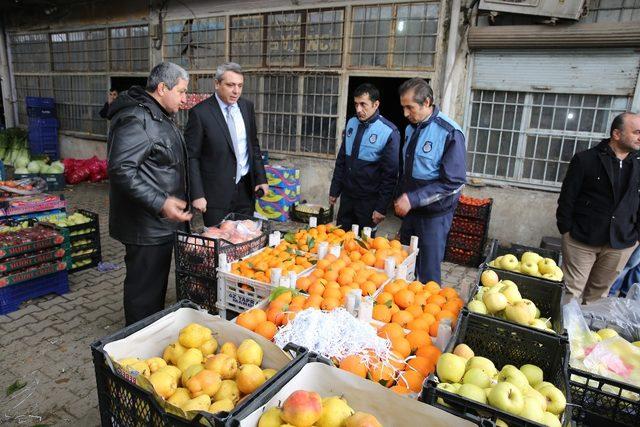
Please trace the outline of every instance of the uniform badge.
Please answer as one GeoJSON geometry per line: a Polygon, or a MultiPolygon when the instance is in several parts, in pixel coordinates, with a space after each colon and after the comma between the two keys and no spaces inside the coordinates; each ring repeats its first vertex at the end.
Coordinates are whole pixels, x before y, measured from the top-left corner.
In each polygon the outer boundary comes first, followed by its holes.
{"type": "Polygon", "coordinates": [[[349,137],[351,136],[353,132],[353,128],[349,128],[347,132],[347,136],[349,137]]]}
{"type": "Polygon", "coordinates": [[[430,141],[426,141],[424,145],[423,146],[423,152],[428,153],[432,150],[432,143],[430,141]]]}
{"type": "Polygon", "coordinates": [[[372,134],[369,139],[369,141],[371,144],[375,144],[377,140],[377,136],[376,134],[372,134]]]}

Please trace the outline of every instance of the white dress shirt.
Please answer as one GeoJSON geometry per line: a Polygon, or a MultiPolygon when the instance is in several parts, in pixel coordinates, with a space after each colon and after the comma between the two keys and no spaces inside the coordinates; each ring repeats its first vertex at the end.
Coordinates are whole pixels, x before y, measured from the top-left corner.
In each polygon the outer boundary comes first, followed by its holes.
{"type": "MultiPolygon", "coordinates": [[[[243,118],[241,112],[237,103],[231,105],[230,113],[234,120],[239,153],[236,153],[236,157],[240,167],[241,176],[245,176],[249,171],[249,166],[248,151],[246,130],[243,118]]],[[[223,114],[225,121],[227,120],[227,109],[228,105],[220,99],[216,92],[215,96],[223,114]]]]}

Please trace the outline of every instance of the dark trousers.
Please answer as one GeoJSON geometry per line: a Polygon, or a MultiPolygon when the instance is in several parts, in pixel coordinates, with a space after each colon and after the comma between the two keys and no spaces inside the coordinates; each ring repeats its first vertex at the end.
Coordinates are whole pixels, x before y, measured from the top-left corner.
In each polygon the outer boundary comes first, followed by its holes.
{"type": "Polygon", "coordinates": [[[431,280],[441,284],[441,263],[444,258],[447,238],[452,222],[454,212],[452,211],[443,215],[434,217],[426,217],[417,213],[410,213],[403,219],[400,231],[401,242],[407,246],[410,242],[411,235],[416,235],[419,240],[418,246],[419,250],[416,266],[416,275],[419,280],[424,283],[431,280]]]}
{"type": "Polygon", "coordinates": [[[349,195],[342,194],[340,197],[340,204],[336,221],[337,225],[341,226],[344,230],[349,231],[353,224],[358,224],[361,232],[363,227],[372,227],[372,235],[374,235],[374,229],[375,225],[372,220],[372,216],[376,200],[374,198],[368,199],[358,199],[347,196],[349,195]]]}
{"type": "Polygon", "coordinates": [[[162,310],[164,306],[173,249],[173,241],[165,244],[148,246],[125,244],[126,255],[125,253],[126,276],[124,282],[124,297],[123,301],[126,325],[130,325],[155,313],[162,310]]]}
{"type": "MultiPolygon", "coordinates": [[[[253,216],[255,210],[253,195],[254,191],[251,185],[249,174],[246,174],[235,186],[234,193],[232,197],[231,204],[229,209],[215,208],[207,208],[206,212],[203,215],[203,220],[206,227],[216,226],[222,222],[226,215],[233,212],[249,216],[253,216]]],[[[214,202],[208,200],[208,204],[214,202]]]]}

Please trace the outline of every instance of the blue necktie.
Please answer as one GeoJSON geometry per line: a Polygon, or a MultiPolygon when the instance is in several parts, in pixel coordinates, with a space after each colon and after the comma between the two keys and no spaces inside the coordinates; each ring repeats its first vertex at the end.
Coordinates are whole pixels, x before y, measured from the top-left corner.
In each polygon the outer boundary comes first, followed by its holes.
{"type": "Polygon", "coordinates": [[[239,151],[238,140],[236,131],[235,122],[231,113],[232,106],[227,106],[226,108],[227,112],[226,119],[234,150],[236,158],[236,173],[235,182],[237,185],[241,178],[241,174],[240,155],[239,151]]]}

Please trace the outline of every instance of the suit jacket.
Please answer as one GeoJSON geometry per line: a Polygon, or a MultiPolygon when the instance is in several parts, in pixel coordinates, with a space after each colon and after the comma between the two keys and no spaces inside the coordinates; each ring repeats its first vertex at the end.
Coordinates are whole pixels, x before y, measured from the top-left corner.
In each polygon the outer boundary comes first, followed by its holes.
{"type": "MultiPolygon", "coordinates": [[[[202,197],[206,198],[208,208],[229,209],[235,189],[236,157],[225,117],[214,95],[193,107],[189,112],[185,135],[189,160],[189,169],[191,189],[191,201],[202,197]]],[[[254,106],[250,101],[240,98],[237,103],[241,112],[246,130],[249,170],[248,176],[250,180],[251,188],[267,182],[257,135],[254,106]]]]}
{"type": "Polygon", "coordinates": [[[572,159],[563,182],[556,213],[557,225],[560,233],[570,232],[571,237],[590,246],[599,246],[608,244],[615,249],[629,248],[638,241],[640,226],[638,215],[640,197],[640,158],[637,152],[629,153],[631,169],[627,190],[616,205],[613,188],[613,168],[608,150],[609,139],[605,139],[598,145],[575,155],[572,159]]]}

